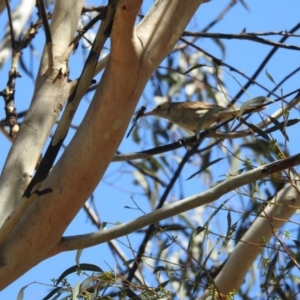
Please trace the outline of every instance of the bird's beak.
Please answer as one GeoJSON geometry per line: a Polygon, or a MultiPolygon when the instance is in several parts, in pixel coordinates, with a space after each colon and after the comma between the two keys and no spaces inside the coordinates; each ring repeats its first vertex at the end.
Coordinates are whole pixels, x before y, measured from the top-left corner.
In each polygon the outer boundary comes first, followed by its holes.
{"type": "Polygon", "coordinates": [[[149,116],[153,115],[153,109],[152,111],[146,112],[141,115],[143,116],[149,116]]]}

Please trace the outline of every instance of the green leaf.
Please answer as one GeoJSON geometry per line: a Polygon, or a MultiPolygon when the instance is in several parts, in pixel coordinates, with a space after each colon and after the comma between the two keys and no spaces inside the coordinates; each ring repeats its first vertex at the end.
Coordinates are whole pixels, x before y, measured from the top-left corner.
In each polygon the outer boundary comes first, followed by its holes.
{"type": "Polygon", "coordinates": [[[81,285],[81,289],[85,290],[89,288],[90,286],[91,288],[91,284],[95,281],[95,277],[101,275],[100,273],[93,273],[93,276],[91,276],[87,278],[83,281],[81,285]]]}
{"type": "Polygon", "coordinates": [[[230,173],[231,176],[236,176],[242,174],[245,170],[245,168],[241,168],[235,171],[230,173]]]}
{"type": "Polygon", "coordinates": [[[163,250],[167,249],[171,244],[172,246],[172,243],[169,243],[165,245],[162,249],[163,250]]]}
{"type": "Polygon", "coordinates": [[[72,300],[78,300],[80,295],[81,284],[80,281],[78,281],[75,286],[73,290],[72,296],[72,300]]]}
{"type": "Polygon", "coordinates": [[[248,126],[250,128],[256,133],[263,138],[269,141],[270,141],[270,139],[267,133],[263,130],[259,128],[253,124],[247,122],[243,119],[241,117],[240,121],[244,124],[248,126]]]}
{"type": "Polygon", "coordinates": [[[168,269],[166,267],[162,266],[159,266],[155,268],[153,272],[155,274],[162,271],[166,271],[167,273],[168,269]]]}
{"type": "Polygon", "coordinates": [[[274,273],[275,265],[277,261],[278,257],[278,252],[277,252],[270,263],[269,267],[267,271],[265,283],[265,286],[267,286],[270,280],[271,280],[274,273]]]}
{"type": "MultiPolygon", "coordinates": [[[[287,264],[285,268],[285,270],[288,270],[296,266],[299,267],[300,259],[300,255],[298,254],[294,254],[290,256],[293,257],[287,264]]],[[[300,247],[300,241],[296,240],[293,240],[293,241],[297,247],[300,247]]],[[[290,251],[291,253],[293,252],[291,251],[290,251]]]]}
{"type": "Polygon", "coordinates": [[[272,76],[268,73],[267,69],[266,69],[265,73],[267,77],[272,83],[276,84],[272,76]]]}
{"type": "MultiPolygon", "coordinates": [[[[66,277],[70,274],[73,273],[77,272],[78,268],[78,266],[76,265],[74,265],[66,270],[60,275],[58,279],[57,278],[56,286],[66,277]]],[[[89,264],[83,263],[79,265],[79,270],[80,269],[86,271],[92,271],[103,272],[103,270],[99,267],[95,265],[91,264],[89,264]]]]}
{"type": "Polygon", "coordinates": [[[256,97],[244,102],[241,107],[240,109],[239,116],[240,120],[242,116],[245,109],[254,105],[261,104],[267,102],[273,102],[273,100],[267,97],[261,96],[257,97],[256,97]]]}
{"type": "Polygon", "coordinates": [[[100,289],[101,286],[99,285],[97,285],[97,289],[96,287],[92,294],[90,298],[90,300],[94,300],[99,299],[98,297],[98,293],[100,289]]]}
{"type": "Polygon", "coordinates": [[[259,128],[253,124],[248,123],[248,126],[255,132],[260,136],[265,139],[268,140],[270,140],[269,136],[261,129],[259,128]]]}
{"type": "Polygon", "coordinates": [[[226,49],[224,45],[219,38],[212,38],[212,39],[219,47],[222,53],[222,57],[219,59],[223,60],[225,56],[226,52],[226,49]]]}
{"type": "Polygon", "coordinates": [[[122,264],[127,266],[131,265],[130,264],[135,262],[137,260],[133,259],[131,259],[126,261],[122,264]]]}
{"type": "Polygon", "coordinates": [[[141,140],[139,136],[139,130],[137,126],[133,129],[133,133],[132,137],[134,142],[138,144],[138,142],[139,144],[141,140]]]}
{"type": "Polygon", "coordinates": [[[201,266],[196,275],[196,279],[195,277],[193,288],[192,291],[193,293],[197,290],[196,289],[200,283],[201,279],[202,279],[201,276],[201,272],[202,268],[205,268],[205,266],[212,253],[216,246],[216,243],[212,248],[210,252],[207,255],[204,262],[201,265],[201,266]]]}
{"type": "Polygon", "coordinates": [[[231,216],[229,210],[228,212],[227,218],[228,222],[228,227],[227,231],[223,244],[223,246],[226,246],[230,240],[231,240],[233,235],[236,230],[237,226],[237,222],[232,225],[231,224],[231,216]]]}
{"type": "Polygon", "coordinates": [[[294,242],[296,246],[300,247],[300,241],[298,240],[293,240],[293,242],[294,242]]]}
{"type": "Polygon", "coordinates": [[[80,258],[83,251],[83,249],[78,249],[76,253],[76,256],[75,261],[79,269],[80,263],[80,258]]]}
{"type": "Polygon", "coordinates": [[[250,9],[244,0],[239,0],[244,8],[248,11],[250,11],[250,9]]]}
{"type": "Polygon", "coordinates": [[[220,161],[224,159],[225,157],[221,158],[219,158],[208,163],[202,166],[200,170],[194,173],[189,177],[185,180],[189,180],[203,171],[212,165],[213,165],[220,161]]]}
{"type": "Polygon", "coordinates": [[[107,223],[108,222],[102,222],[100,227],[99,230],[100,231],[101,231],[106,227],[107,223]]]}
{"type": "Polygon", "coordinates": [[[155,289],[158,291],[159,291],[161,287],[162,288],[166,288],[164,287],[171,281],[169,280],[166,281],[161,283],[158,287],[158,288],[155,289]]]}
{"type": "Polygon", "coordinates": [[[204,225],[205,228],[208,227],[209,222],[213,219],[213,218],[229,200],[228,198],[227,200],[222,203],[209,217],[205,224],[204,225]]]}
{"type": "Polygon", "coordinates": [[[228,211],[227,215],[227,219],[228,225],[227,223],[228,226],[228,230],[231,226],[231,215],[230,211],[228,211]]]}
{"type": "Polygon", "coordinates": [[[29,284],[21,288],[18,294],[17,299],[18,300],[23,300],[24,298],[24,293],[25,289],[29,286],[29,284]]]}
{"type": "Polygon", "coordinates": [[[270,116],[269,117],[271,120],[275,125],[276,126],[270,127],[271,128],[265,130],[264,129],[265,133],[269,133],[273,132],[277,130],[281,130],[285,127],[288,127],[298,123],[300,120],[300,119],[290,119],[287,121],[280,122],[276,119],[270,116]]]}
{"type": "Polygon", "coordinates": [[[193,241],[196,236],[200,233],[205,230],[205,227],[199,226],[195,228],[192,232],[190,236],[188,245],[187,250],[189,252],[192,245],[193,245],[193,241]]]}
{"type": "Polygon", "coordinates": [[[183,73],[186,74],[187,74],[193,70],[196,69],[203,67],[207,67],[207,65],[203,64],[198,64],[194,66],[189,69],[185,72],[183,73]]]}
{"type": "Polygon", "coordinates": [[[287,264],[285,268],[285,270],[288,270],[292,268],[298,266],[296,267],[300,267],[298,265],[300,262],[300,255],[296,255],[293,260],[292,258],[287,264]]]}
{"type": "MultiPolygon", "coordinates": [[[[285,129],[286,127],[287,120],[283,122],[282,121],[282,125],[280,129],[279,129],[283,135],[285,137],[288,142],[289,140],[288,134],[287,136],[285,129]]],[[[280,127],[280,121],[279,123],[277,119],[272,117],[273,116],[269,116],[269,117],[272,122],[273,123],[274,123],[276,127],[280,127]]]]}

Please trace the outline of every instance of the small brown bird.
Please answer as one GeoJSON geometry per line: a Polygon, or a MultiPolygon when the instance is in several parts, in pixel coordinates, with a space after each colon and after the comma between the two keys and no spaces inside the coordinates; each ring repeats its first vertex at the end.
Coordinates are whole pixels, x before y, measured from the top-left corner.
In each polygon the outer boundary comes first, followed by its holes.
{"type": "MultiPolygon", "coordinates": [[[[171,122],[176,124],[188,130],[195,132],[201,129],[206,129],[216,122],[218,123],[226,121],[232,119],[230,118],[238,117],[241,109],[239,108],[232,108],[234,107],[225,108],[221,106],[208,103],[186,101],[188,102],[165,102],[159,105],[151,111],[144,113],[143,116],[155,116],[167,119],[171,122]],[[200,122],[202,124],[200,129],[199,126],[200,122]],[[201,121],[201,119],[204,115],[204,117],[201,121]]],[[[263,104],[259,104],[246,107],[241,114],[255,112],[262,110],[266,108],[263,104]]]]}

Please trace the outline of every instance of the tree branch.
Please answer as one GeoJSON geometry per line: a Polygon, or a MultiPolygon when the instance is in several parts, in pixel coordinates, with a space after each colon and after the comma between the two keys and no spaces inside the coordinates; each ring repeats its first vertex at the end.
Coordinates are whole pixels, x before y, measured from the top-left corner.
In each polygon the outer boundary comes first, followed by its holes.
{"type": "MultiPolygon", "coordinates": [[[[243,95],[245,90],[246,90],[250,87],[252,83],[260,73],[271,58],[276,52],[278,49],[278,47],[274,47],[268,54],[261,63],[257,69],[246,84],[244,85],[236,95],[234,98],[236,102],[242,95],[243,95]]],[[[291,29],[288,33],[291,34],[298,30],[300,27],[300,23],[299,23],[291,29]]],[[[279,43],[283,43],[289,36],[288,34],[280,39],[279,43]]]]}
{"type": "MultiPolygon", "coordinates": [[[[129,234],[148,225],[156,223],[164,219],[171,217],[216,200],[225,194],[237,188],[266,177],[272,174],[294,166],[300,164],[300,153],[285,159],[279,160],[275,162],[265,165],[228,179],[208,190],[199,194],[189,197],[171,204],[165,205],[164,207],[153,212],[140,217],[132,221],[119,225],[114,228],[95,233],[69,237],[64,237],[58,247],[57,251],[59,252],[85,248],[93,246],[124,235],[129,234]]],[[[300,208],[300,195],[295,206],[295,198],[288,202],[289,205],[293,204],[293,210],[300,208]]],[[[280,209],[277,208],[276,218],[281,218],[280,209]]],[[[288,205],[287,210],[291,213],[290,207],[288,205]]],[[[286,213],[286,208],[282,210],[286,213]]]]}
{"type": "MultiPolygon", "coordinates": [[[[57,246],[65,229],[91,194],[101,179],[121,142],[141,94],[148,80],[161,61],[173,48],[191,17],[202,2],[193,0],[188,6],[180,0],[174,0],[166,5],[166,1],[159,0],[154,4],[171,10],[175,15],[168,14],[168,25],[172,23],[171,27],[159,22],[152,26],[146,23],[148,27],[143,29],[141,24],[135,32],[135,22],[142,0],[118,0],[111,36],[111,54],[108,59],[107,65],[85,117],[73,138],[43,184],[41,190],[50,188],[52,192],[41,196],[31,204],[9,236],[1,246],[0,253],[5,264],[0,270],[0,289],[27,270],[40,261],[55,254],[60,250],[57,246]],[[148,32],[150,27],[158,30],[164,39],[153,41],[153,35],[148,35],[149,41],[138,36],[141,32],[148,32]],[[152,53],[156,51],[155,46],[161,51],[155,59],[152,53]],[[172,22],[177,15],[181,22],[172,22]],[[30,259],[24,254],[30,252],[30,259]],[[74,186],[81,187],[74,190],[74,186]]],[[[58,46],[59,53],[63,56],[65,50],[58,46]]],[[[38,115],[47,116],[47,112],[40,111],[38,115]]],[[[156,10],[151,9],[150,14],[154,17],[156,10]]],[[[52,31],[53,45],[56,33],[52,31]]],[[[72,1],[61,1],[63,5],[72,1]]],[[[42,62],[41,74],[45,67],[42,62]]],[[[158,9],[159,17],[163,11],[158,9]]],[[[63,25],[57,32],[65,29],[63,25]]],[[[52,102],[48,99],[47,107],[52,102]]],[[[73,6],[69,13],[75,11],[73,6]]],[[[31,142],[34,143],[34,137],[31,142]]]]}
{"type": "Polygon", "coordinates": [[[53,67],[53,60],[54,62],[53,55],[53,45],[51,33],[50,28],[48,21],[44,0],[37,0],[37,4],[39,8],[39,13],[40,17],[42,20],[44,27],[45,36],[46,40],[46,47],[48,54],[48,64],[49,69],[53,67]]]}
{"type": "MultiPolygon", "coordinates": [[[[188,138],[183,141],[179,141],[174,143],[157,147],[139,152],[130,153],[126,154],[119,154],[114,156],[111,162],[117,162],[130,160],[141,159],[146,159],[153,156],[180,148],[185,146],[194,144],[207,137],[212,137],[218,139],[232,139],[244,137],[251,135],[253,135],[253,131],[248,129],[247,130],[227,132],[214,131],[214,127],[212,130],[208,130],[201,132],[199,140],[197,140],[195,136],[188,138]]],[[[291,100],[285,107],[279,109],[269,117],[257,124],[255,126],[261,129],[265,128],[272,123],[271,118],[278,119],[285,114],[285,112],[290,110],[297,105],[300,101],[300,95],[291,100]]]]}
{"type": "Polygon", "coordinates": [[[18,134],[11,148],[0,178],[0,226],[13,209],[22,196],[31,179],[43,147],[56,120],[65,101],[64,91],[67,81],[66,73],[68,73],[67,60],[62,59],[62,55],[68,47],[73,38],[81,11],[83,5],[83,1],[77,1],[74,3],[71,1],[58,0],[55,5],[52,21],[50,25],[50,29],[52,34],[53,48],[54,68],[48,69],[48,58],[47,51],[44,51],[36,86],[31,105],[21,126],[18,134]],[[65,34],[60,34],[62,30],[65,34]]]}
{"type": "Polygon", "coordinates": [[[248,34],[243,32],[239,34],[230,34],[212,33],[194,32],[184,31],[183,36],[201,37],[208,38],[231,39],[248,40],[275,47],[299,51],[300,47],[299,46],[291,45],[286,44],[269,40],[266,40],[262,38],[256,36],[252,34],[248,34]]]}

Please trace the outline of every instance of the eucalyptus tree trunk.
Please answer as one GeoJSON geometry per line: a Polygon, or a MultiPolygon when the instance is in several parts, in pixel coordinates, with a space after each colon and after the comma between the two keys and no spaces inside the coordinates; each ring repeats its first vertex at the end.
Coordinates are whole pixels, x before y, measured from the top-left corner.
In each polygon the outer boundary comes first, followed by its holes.
{"type": "MultiPolygon", "coordinates": [[[[182,0],[164,1],[156,1],[151,9],[136,28],[135,22],[142,0],[126,0],[112,1],[115,11],[111,33],[111,51],[106,63],[105,70],[86,115],[74,137],[49,174],[28,189],[45,142],[65,103],[75,90],[79,93],[75,83],[68,80],[68,59],[74,47],[73,41],[84,1],[57,0],[50,23],[49,37],[43,53],[30,108],[11,148],[0,179],[0,219],[3,224],[0,233],[0,289],[4,288],[39,262],[62,251],[62,234],[98,184],[112,159],[123,137],[136,105],[151,74],[172,49],[180,37],[190,19],[204,0],[191,0],[188,5],[182,0]]],[[[52,140],[53,147],[59,144],[60,140],[52,140]]]]}

